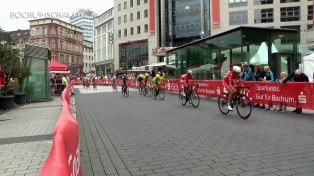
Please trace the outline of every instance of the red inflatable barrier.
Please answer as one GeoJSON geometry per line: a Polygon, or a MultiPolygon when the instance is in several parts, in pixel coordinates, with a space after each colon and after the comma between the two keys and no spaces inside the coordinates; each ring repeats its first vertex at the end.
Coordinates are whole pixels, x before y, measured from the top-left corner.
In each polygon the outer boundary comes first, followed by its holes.
{"type": "Polygon", "coordinates": [[[81,176],[82,174],[80,157],[79,134],[79,126],[71,111],[70,96],[72,92],[72,86],[73,85],[69,84],[62,94],[62,103],[63,107],[62,112],[54,128],[53,135],[53,144],[51,152],[41,171],[39,175],[42,176],[81,176]]]}
{"type": "MultiPolygon", "coordinates": [[[[278,83],[258,82],[244,82],[244,85],[251,87],[248,92],[248,96],[254,103],[265,104],[278,105],[285,104],[286,106],[314,110],[314,83],[307,83],[289,82],[280,86],[278,83]]],[[[197,90],[199,95],[218,98],[219,94],[225,91],[221,81],[205,80],[196,80],[191,82],[191,84],[196,83],[200,86],[197,90]]],[[[163,84],[165,84],[166,91],[175,92],[179,92],[181,89],[181,85],[180,80],[163,80],[163,84]]]]}

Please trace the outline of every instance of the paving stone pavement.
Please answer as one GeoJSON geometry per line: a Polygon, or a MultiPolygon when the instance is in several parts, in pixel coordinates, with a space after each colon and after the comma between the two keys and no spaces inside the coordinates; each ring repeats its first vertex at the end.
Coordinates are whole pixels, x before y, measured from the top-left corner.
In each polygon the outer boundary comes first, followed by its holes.
{"type": "Polygon", "coordinates": [[[253,109],[252,116],[247,120],[241,120],[234,111],[225,116],[219,112],[216,101],[201,100],[200,106],[196,109],[189,105],[184,106],[180,105],[178,96],[167,94],[164,101],[154,99],[141,96],[136,92],[131,92],[129,97],[122,97],[121,93],[108,92],[93,94],[81,94],[76,88],[76,104],[77,118],[80,124],[80,130],[82,157],[82,168],[84,176],[101,175],[161,175],[185,175],[242,176],[280,176],[293,175],[297,176],[314,175],[314,116],[310,114],[297,115],[290,112],[286,113],[279,113],[258,109],[253,109]]]}
{"type": "Polygon", "coordinates": [[[48,102],[34,103],[25,105],[19,108],[0,115],[0,176],[25,175],[35,176],[39,173],[51,150],[52,144],[52,132],[55,124],[60,116],[61,110],[61,101],[60,97],[56,97],[53,101],[48,102]]]}

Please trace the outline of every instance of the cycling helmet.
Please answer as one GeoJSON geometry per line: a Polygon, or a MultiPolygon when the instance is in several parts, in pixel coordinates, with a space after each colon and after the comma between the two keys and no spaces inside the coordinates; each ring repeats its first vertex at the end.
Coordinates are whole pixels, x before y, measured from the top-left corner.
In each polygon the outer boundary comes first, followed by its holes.
{"type": "Polygon", "coordinates": [[[191,75],[193,74],[192,70],[188,70],[188,74],[191,75]]]}
{"type": "Polygon", "coordinates": [[[113,76],[114,79],[116,79],[116,76],[113,76]]]}
{"type": "Polygon", "coordinates": [[[233,66],[233,71],[237,72],[235,73],[240,73],[241,72],[241,68],[238,66],[233,66]]]}
{"type": "Polygon", "coordinates": [[[145,76],[149,76],[149,74],[147,73],[145,73],[145,76]]]}

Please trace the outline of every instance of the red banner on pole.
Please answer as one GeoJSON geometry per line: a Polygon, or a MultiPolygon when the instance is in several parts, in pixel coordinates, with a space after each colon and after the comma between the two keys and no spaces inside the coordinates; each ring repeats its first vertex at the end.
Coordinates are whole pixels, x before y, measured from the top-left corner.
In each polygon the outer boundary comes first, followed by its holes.
{"type": "Polygon", "coordinates": [[[220,26],[220,0],[212,0],[212,24],[215,28],[216,27],[220,26]]]}
{"type": "Polygon", "coordinates": [[[155,0],[149,0],[149,26],[150,34],[155,34],[155,0]]]}

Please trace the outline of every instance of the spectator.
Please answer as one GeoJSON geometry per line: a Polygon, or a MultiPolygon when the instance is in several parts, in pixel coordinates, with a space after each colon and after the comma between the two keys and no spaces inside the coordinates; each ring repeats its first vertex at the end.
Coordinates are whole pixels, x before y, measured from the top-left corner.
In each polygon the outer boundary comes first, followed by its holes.
{"type": "MultiPolygon", "coordinates": [[[[280,84],[283,84],[287,82],[287,81],[292,79],[293,77],[295,83],[296,82],[309,82],[309,79],[307,75],[301,72],[301,70],[297,69],[296,71],[292,73],[282,81],[281,80],[280,84]]],[[[297,114],[302,114],[302,108],[297,108],[291,112],[295,112],[297,114]]]]}
{"type": "Polygon", "coordinates": [[[245,81],[252,81],[256,80],[254,78],[253,72],[252,74],[252,69],[249,67],[248,66],[245,62],[243,65],[243,69],[242,80],[245,81]]]}
{"type": "Polygon", "coordinates": [[[255,80],[258,81],[262,81],[263,77],[264,79],[265,73],[265,72],[262,68],[260,64],[257,64],[256,66],[257,72],[256,70],[255,80]]]}
{"type": "MultiPolygon", "coordinates": [[[[262,81],[265,75],[265,72],[262,68],[260,64],[257,64],[256,67],[256,72],[255,76],[254,76],[256,81],[262,81]]],[[[255,104],[254,107],[260,107],[260,104],[255,104]]]]}
{"type": "MultiPolygon", "coordinates": [[[[271,71],[269,66],[265,66],[264,69],[265,74],[264,77],[263,81],[268,82],[272,82],[276,81],[274,79],[273,72],[271,71]]],[[[265,107],[265,105],[263,105],[259,108],[264,108],[268,110],[272,110],[271,111],[273,110],[273,106],[271,102],[270,103],[268,106],[268,108],[265,107]]]]}
{"type": "Polygon", "coordinates": [[[68,79],[67,81],[66,75],[63,75],[61,79],[62,82],[61,83],[62,85],[61,90],[62,88],[61,92],[65,89],[68,84],[68,79]]]}
{"type": "MultiPolygon", "coordinates": [[[[254,66],[251,64],[249,64],[249,69],[250,67],[253,74],[254,76],[255,71],[254,66]]],[[[254,77],[254,79],[255,79],[255,78],[254,77]]]]}
{"type": "MultiPolygon", "coordinates": [[[[287,107],[285,102],[281,102],[279,107],[279,111],[282,112],[286,112],[286,107],[287,107]]],[[[287,73],[285,72],[281,72],[280,75],[280,79],[276,81],[280,83],[282,81],[287,77],[287,73]]]]}

